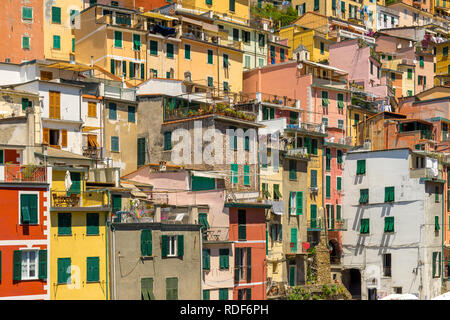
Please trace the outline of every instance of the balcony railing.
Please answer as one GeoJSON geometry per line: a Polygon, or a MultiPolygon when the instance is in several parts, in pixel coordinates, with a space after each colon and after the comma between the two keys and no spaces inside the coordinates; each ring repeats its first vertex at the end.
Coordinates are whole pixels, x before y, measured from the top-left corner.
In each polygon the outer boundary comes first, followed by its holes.
{"type": "Polygon", "coordinates": [[[290,98],[286,96],[282,96],[269,94],[265,93],[261,93],[261,101],[263,102],[285,106],[296,108],[297,103],[296,101],[298,100],[290,98]]]}
{"type": "Polygon", "coordinates": [[[136,89],[118,87],[106,85],[104,87],[104,93],[105,97],[113,98],[132,101],[136,101],[136,89]]]}
{"type": "Polygon", "coordinates": [[[229,228],[227,227],[212,227],[204,231],[205,235],[204,241],[213,242],[228,241],[229,239],[229,228]]]}
{"type": "Polygon", "coordinates": [[[102,152],[102,148],[96,148],[86,147],[87,146],[83,147],[83,156],[96,160],[102,159],[101,158],[102,152]]]}
{"type": "Polygon", "coordinates": [[[307,223],[308,231],[318,231],[323,230],[322,218],[311,218],[307,223]]]}
{"type": "Polygon", "coordinates": [[[38,183],[43,183],[47,182],[47,168],[42,166],[26,165],[11,164],[7,164],[0,167],[0,182],[8,182],[15,183],[19,182],[38,183]]]}
{"type": "Polygon", "coordinates": [[[109,207],[108,195],[106,190],[91,190],[84,192],[69,192],[62,190],[51,190],[51,207],[74,207],[78,208],[83,207],[109,207]]]}
{"type": "Polygon", "coordinates": [[[450,132],[443,131],[442,134],[442,141],[450,141],[450,132]]]}
{"type": "Polygon", "coordinates": [[[343,82],[344,81],[339,81],[327,78],[315,77],[314,75],[313,79],[313,83],[314,85],[327,86],[333,86],[342,89],[347,89],[347,83],[343,82]]]}
{"type": "Polygon", "coordinates": [[[346,231],[347,229],[347,219],[330,219],[332,220],[328,221],[328,230],[331,231],[346,231]]]}
{"type": "Polygon", "coordinates": [[[288,149],[287,152],[287,156],[297,157],[302,158],[307,158],[309,155],[306,147],[303,147],[301,148],[288,149]]]}

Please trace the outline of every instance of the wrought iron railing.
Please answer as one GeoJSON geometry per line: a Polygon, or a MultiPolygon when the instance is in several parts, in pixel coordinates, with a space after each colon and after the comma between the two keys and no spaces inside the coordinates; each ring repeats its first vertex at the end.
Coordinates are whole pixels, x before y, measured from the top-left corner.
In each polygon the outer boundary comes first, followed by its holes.
{"type": "Polygon", "coordinates": [[[0,181],[5,182],[47,182],[47,171],[46,167],[41,166],[27,165],[11,164],[7,164],[0,167],[0,172],[3,170],[3,175],[0,174],[0,181]]]}
{"type": "Polygon", "coordinates": [[[212,242],[217,241],[228,241],[229,239],[229,227],[212,227],[205,230],[204,231],[205,238],[203,239],[206,241],[212,242]]]}
{"type": "Polygon", "coordinates": [[[62,190],[54,189],[50,191],[51,203],[51,207],[109,207],[108,195],[106,190],[89,190],[84,192],[78,191],[72,191],[69,189],[68,191],[62,190]]]}

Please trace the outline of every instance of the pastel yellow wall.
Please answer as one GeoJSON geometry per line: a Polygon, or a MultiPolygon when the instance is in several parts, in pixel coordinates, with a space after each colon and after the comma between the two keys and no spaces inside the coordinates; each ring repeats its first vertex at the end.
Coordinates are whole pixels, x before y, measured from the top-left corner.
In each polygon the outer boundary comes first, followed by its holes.
{"type": "MultiPolygon", "coordinates": [[[[164,39],[157,37],[151,38],[152,34],[148,34],[149,40],[157,41],[158,45],[158,50],[157,55],[150,54],[150,50],[147,51],[147,73],[151,69],[157,70],[157,78],[166,78],[166,74],[172,68],[174,72],[173,74],[173,78],[178,79],[183,79],[178,77],[178,53],[181,42],[175,40],[170,38],[164,39]],[[173,58],[169,58],[167,55],[167,44],[170,43],[174,46],[173,58]]],[[[149,73],[148,73],[147,77],[149,78],[153,76],[149,73]]]]}
{"type": "Polygon", "coordinates": [[[83,0],[45,0],[44,3],[43,13],[44,19],[43,18],[44,46],[44,55],[46,59],[52,59],[70,61],[70,54],[73,54],[72,47],[72,40],[74,37],[73,29],[71,26],[70,11],[75,10],[82,11],[83,5],[83,0]],[[61,24],[52,23],[52,6],[59,7],[61,8],[61,24]],[[60,43],[60,50],[56,49],[53,49],[53,35],[59,35],[61,40],[60,43]]]}
{"type": "Polygon", "coordinates": [[[308,187],[310,186],[311,176],[311,170],[317,170],[317,183],[318,191],[313,197],[311,193],[306,195],[307,199],[307,219],[309,223],[311,216],[311,204],[316,204],[317,208],[317,218],[322,220],[322,228],[324,225],[323,216],[321,210],[320,210],[323,206],[323,159],[323,139],[313,136],[309,138],[318,140],[317,155],[310,154],[310,159],[307,164],[307,172],[308,176],[307,179],[308,183],[308,187]]]}
{"type": "MultiPolygon", "coordinates": [[[[446,74],[450,74],[449,70],[450,60],[449,55],[450,53],[445,56],[443,54],[443,48],[446,47],[450,49],[450,43],[448,40],[447,42],[441,43],[436,45],[436,75],[446,74]]],[[[449,2],[449,7],[450,5],[450,0],[449,2]]]]}
{"type": "Polygon", "coordinates": [[[319,35],[327,39],[328,35],[317,32],[314,30],[294,31],[295,29],[299,30],[299,28],[293,26],[280,30],[279,34],[281,39],[288,39],[288,44],[290,47],[288,56],[291,60],[293,56],[293,52],[301,43],[310,53],[310,60],[314,62],[319,62],[324,60],[328,60],[329,55],[328,46],[327,42],[318,38],[319,35]],[[320,47],[320,42],[324,42],[324,52],[321,54],[320,47]]]}
{"type": "Polygon", "coordinates": [[[86,235],[86,216],[87,212],[71,212],[72,218],[72,234],[69,236],[58,236],[58,212],[52,210],[51,215],[50,244],[50,292],[52,300],[106,300],[106,283],[107,279],[106,268],[106,240],[105,213],[99,211],[99,235],[86,235]],[[57,284],[58,280],[58,258],[71,258],[72,272],[71,280],[74,288],[70,289],[68,284],[57,284]],[[86,265],[87,257],[99,257],[99,282],[91,283],[86,283],[87,275],[86,265]]]}
{"type": "Polygon", "coordinates": [[[249,10],[249,0],[235,0],[235,12],[229,10],[229,0],[212,0],[212,5],[208,5],[205,0],[183,0],[178,3],[181,3],[183,8],[191,9],[196,10],[203,12],[213,11],[214,13],[225,14],[233,19],[240,20],[245,23],[249,20],[250,13],[249,10]]]}
{"type": "Polygon", "coordinates": [[[179,66],[178,79],[184,79],[184,74],[186,71],[190,71],[192,76],[192,81],[200,84],[207,85],[207,77],[209,76],[213,77],[215,87],[219,86],[222,91],[223,87],[223,81],[227,81],[230,87],[230,92],[238,92],[242,91],[242,52],[222,47],[207,43],[189,40],[190,39],[183,39],[179,51],[179,66]],[[230,65],[228,68],[228,73],[223,66],[223,53],[228,54],[228,58],[230,65]],[[185,56],[185,44],[191,45],[191,58],[186,60],[185,56]],[[213,51],[213,64],[207,64],[207,50],[209,49],[213,51]]]}
{"type": "Polygon", "coordinates": [[[373,113],[370,113],[363,109],[359,109],[353,108],[352,109],[347,111],[346,132],[349,134],[347,135],[352,137],[352,145],[357,145],[358,133],[358,128],[357,124],[355,120],[355,114],[359,114],[359,120],[358,124],[365,120],[365,116],[369,117],[373,115],[373,113]]]}
{"type": "MultiPolygon", "coordinates": [[[[268,228],[268,251],[269,253],[267,267],[267,276],[276,282],[282,282],[285,277],[283,276],[285,272],[281,259],[284,257],[283,250],[283,241],[272,241],[270,230],[268,228]],[[280,260],[277,264],[277,268],[274,273],[273,267],[273,263],[270,259],[278,259],[280,260]]],[[[278,183],[280,193],[283,194],[283,167],[280,162],[280,164],[278,168],[278,172],[273,170],[273,166],[269,166],[265,168],[260,167],[260,184],[261,182],[260,190],[262,190],[262,183],[266,183],[268,186],[268,190],[270,194],[270,198],[269,199],[273,200],[274,196],[274,190],[273,185],[278,183]]],[[[272,217],[281,217],[271,213],[272,217]]],[[[283,221],[280,219],[280,224],[283,221]]],[[[282,197],[280,200],[284,200],[282,197]]],[[[286,232],[284,229],[282,232],[286,232]]]]}

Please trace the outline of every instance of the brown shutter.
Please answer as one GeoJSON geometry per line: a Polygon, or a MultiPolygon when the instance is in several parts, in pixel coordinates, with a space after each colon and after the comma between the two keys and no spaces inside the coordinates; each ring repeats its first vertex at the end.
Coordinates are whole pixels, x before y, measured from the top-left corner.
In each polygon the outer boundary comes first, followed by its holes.
{"type": "Polygon", "coordinates": [[[53,92],[50,91],[49,94],[49,118],[54,118],[54,96],[53,92]]]}
{"type": "Polygon", "coordinates": [[[60,119],[60,92],[55,92],[55,118],[60,119]]]}
{"type": "Polygon", "coordinates": [[[61,142],[62,147],[67,147],[67,130],[63,129],[64,130],[61,130],[62,139],[61,142]]]}
{"type": "Polygon", "coordinates": [[[43,143],[45,144],[49,144],[49,128],[43,128],[43,143]]]}

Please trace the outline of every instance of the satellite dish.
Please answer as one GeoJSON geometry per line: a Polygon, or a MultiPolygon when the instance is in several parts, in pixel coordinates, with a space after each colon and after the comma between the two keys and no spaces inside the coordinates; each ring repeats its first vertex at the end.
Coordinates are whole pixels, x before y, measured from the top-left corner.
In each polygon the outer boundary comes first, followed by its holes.
{"type": "Polygon", "coordinates": [[[298,69],[302,69],[303,68],[303,64],[302,63],[298,63],[297,67],[298,69]]]}

